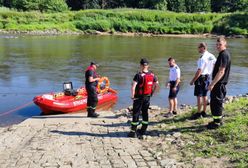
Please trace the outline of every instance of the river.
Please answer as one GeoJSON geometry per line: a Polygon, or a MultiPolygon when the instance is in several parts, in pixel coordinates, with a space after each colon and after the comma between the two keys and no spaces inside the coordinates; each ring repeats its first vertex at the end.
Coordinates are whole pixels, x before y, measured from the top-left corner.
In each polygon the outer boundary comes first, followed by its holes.
{"type": "MultiPolygon", "coordinates": [[[[181,89],[179,93],[179,104],[196,104],[196,99],[193,95],[193,86],[188,85],[196,70],[196,62],[199,56],[197,49],[197,44],[203,41],[208,43],[208,50],[217,56],[217,52],[215,48],[216,39],[212,38],[191,38],[169,37],[143,37],[105,36],[28,36],[0,35],[0,126],[7,125],[19,122],[34,115],[39,115],[41,111],[38,107],[31,103],[33,98],[37,95],[44,93],[58,91],[62,91],[62,83],[66,81],[72,81],[75,89],[84,84],[84,70],[88,66],[90,61],[94,60],[99,63],[98,73],[104,76],[108,76],[111,82],[111,87],[119,91],[119,100],[114,109],[125,108],[132,104],[130,97],[130,90],[131,84],[134,74],[138,71],[140,58],[145,57],[150,61],[151,70],[157,75],[160,83],[160,90],[152,98],[152,104],[167,107],[167,102],[168,90],[164,85],[168,78],[168,68],[167,61],[168,57],[174,57],[182,72],[182,78],[181,89]],[[21,106],[31,104],[23,108],[21,106]]],[[[228,39],[228,47],[232,55],[232,64],[230,82],[228,85],[228,95],[236,95],[248,92],[247,85],[248,87],[248,39],[228,39]]]]}

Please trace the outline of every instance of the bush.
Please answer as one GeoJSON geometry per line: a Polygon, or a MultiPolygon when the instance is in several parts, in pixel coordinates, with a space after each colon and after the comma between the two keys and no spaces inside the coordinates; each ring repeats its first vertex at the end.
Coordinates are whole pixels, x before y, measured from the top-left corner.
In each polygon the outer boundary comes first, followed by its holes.
{"type": "Polygon", "coordinates": [[[247,30],[246,29],[242,29],[237,27],[231,27],[233,28],[228,28],[230,29],[226,31],[228,31],[227,34],[243,35],[246,35],[247,34],[247,30]]]}
{"type": "Polygon", "coordinates": [[[3,29],[4,27],[3,23],[1,21],[0,23],[0,29],[3,29]]]}
{"type": "Polygon", "coordinates": [[[110,22],[106,20],[97,20],[99,21],[94,21],[86,22],[80,21],[75,23],[75,27],[80,30],[82,31],[89,30],[105,31],[107,31],[111,30],[112,27],[111,26],[110,22]]]}
{"type": "Polygon", "coordinates": [[[213,32],[216,33],[230,35],[234,34],[239,35],[246,35],[248,31],[248,13],[236,13],[229,15],[225,15],[224,17],[220,19],[215,22],[214,23],[213,32]]]}

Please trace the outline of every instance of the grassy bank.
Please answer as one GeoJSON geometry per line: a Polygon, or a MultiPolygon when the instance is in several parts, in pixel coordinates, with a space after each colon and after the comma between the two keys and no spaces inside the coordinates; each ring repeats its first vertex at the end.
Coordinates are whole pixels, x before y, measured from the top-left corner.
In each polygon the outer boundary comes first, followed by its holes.
{"type": "Polygon", "coordinates": [[[4,10],[0,12],[0,29],[10,31],[24,31],[47,30],[55,29],[62,32],[67,31],[93,32],[96,31],[115,33],[116,31],[121,32],[135,32],[159,34],[194,34],[213,33],[231,35],[235,34],[238,35],[248,35],[248,14],[243,13],[225,14],[208,13],[202,14],[197,13],[193,14],[180,13],[166,12],[153,10],[131,9],[115,9],[113,10],[87,10],[75,12],[57,13],[22,12],[10,11],[4,10]]]}
{"type": "Polygon", "coordinates": [[[206,158],[211,160],[211,158],[217,158],[217,160],[222,160],[227,161],[228,167],[248,167],[248,152],[247,154],[248,146],[248,98],[241,98],[232,103],[225,105],[225,110],[224,125],[220,128],[216,130],[206,130],[205,125],[213,119],[207,118],[201,119],[194,121],[189,121],[187,120],[191,114],[190,112],[178,116],[173,119],[165,119],[158,127],[160,131],[169,133],[170,132],[179,132],[182,134],[180,138],[185,145],[178,147],[178,153],[180,153],[182,157],[184,162],[190,162],[196,158],[206,158]],[[166,124],[165,128],[160,126],[166,124]],[[168,129],[172,127],[174,129],[168,129]]]}

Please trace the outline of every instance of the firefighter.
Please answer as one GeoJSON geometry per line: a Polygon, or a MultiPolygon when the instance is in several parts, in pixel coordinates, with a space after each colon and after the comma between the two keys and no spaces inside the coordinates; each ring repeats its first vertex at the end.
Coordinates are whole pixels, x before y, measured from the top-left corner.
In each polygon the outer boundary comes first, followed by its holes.
{"type": "Polygon", "coordinates": [[[150,103],[150,98],[155,90],[158,83],[158,81],[154,74],[149,69],[149,62],[145,59],[141,59],[140,62],[140,67],[141,71],[136,74],[133,79],[133,83],[131,89],[131,97],[133,101],[133,118],[131,124],[131,130],[128,135],[128,137],[133,137],[133,138],[137,137],[141,139],[143,138],[143,136],[146,132],[148,125],[148,110],[150,103]],[[137,126],[141,123],[139,123],[139,118],[140,112],[142,112],[142,116],[141,129],[137,130],[137,126]]]}
{"type": "Polygon", "coordinates": [[[224,37],[221,37],[217,39],[216,47],[219,52],[219,54],[213,70],[212,77],[212,81],[208,87],[209,90],[211,91],[210,96],[210,107],[213,118],[213,121],[208,124],[207,127],[209,129],[215,129],[221,126],[222,124],[222,120],[223,102],[226,95],[226,86],[228,82],[231,65],[231,57],[229,52],[226,47],[227,47],[227,43],[224,37]]]}
{"type": "Polygon", "coordinates": [[[85,83],[87,94],[87,107],[88,117],[92,117],[95,118],[99,116],[95,111],[98,101],[97,93],[97,89],[96,89],[99,78],[100,80],[98,73],[97,75],[96,70],[98,66],[99,65],[94,62],[91,62],[89,67],[86,69],[85,74],[85,83]]]}

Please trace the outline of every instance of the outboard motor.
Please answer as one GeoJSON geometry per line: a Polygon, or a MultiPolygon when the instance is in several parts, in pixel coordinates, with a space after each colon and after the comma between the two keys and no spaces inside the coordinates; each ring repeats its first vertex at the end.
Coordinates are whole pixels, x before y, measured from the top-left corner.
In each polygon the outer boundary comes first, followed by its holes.
{"type": "Polygon", "coordinates": [[[72,82],[64,82],[63,85],[63,90],[65,95],[70,96],[76,96],[77,94],[77,93],[74,89],[73,91],[73,87],[72,82]]]}

